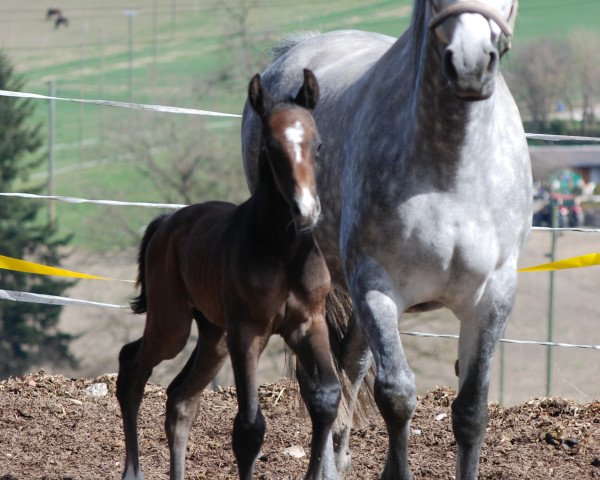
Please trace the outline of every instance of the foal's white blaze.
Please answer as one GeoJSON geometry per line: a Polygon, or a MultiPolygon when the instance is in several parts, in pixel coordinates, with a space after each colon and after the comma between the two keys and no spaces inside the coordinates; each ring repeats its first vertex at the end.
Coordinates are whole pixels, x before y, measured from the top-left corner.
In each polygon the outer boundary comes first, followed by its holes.
{"type": "Polygon", "coordinates": [[[302,216],[307,217],[311,216],[315,208],[316,202],[315,198],[307,187],[303,187],[301,192],[302,192],[300,197],[297,201],[298,207],[302,216]]]}
{"type": "Polygon", "coordinates": [[[287,140],[293,144],[295,158],[296,162],[302,162],[302,155],[301,144],[304,137],[304,130],[302,125],[300,121],[296,121],[292,127],[288,127],[285,131],[285,135],[287,140]]]}

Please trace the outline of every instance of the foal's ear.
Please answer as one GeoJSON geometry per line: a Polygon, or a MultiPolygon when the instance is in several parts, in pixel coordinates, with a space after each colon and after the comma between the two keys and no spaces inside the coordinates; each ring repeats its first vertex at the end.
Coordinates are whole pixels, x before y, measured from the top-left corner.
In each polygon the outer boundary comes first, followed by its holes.
{"type": "Polygon", "coordinates": [[[251,80],[248,87],[248,98],[251,105],[255,112],[262,118],[266,117],[270,111],[273,105],[273,101],[269,93],[262,87],[260,75],[256,74],[251,80]]]}
{"type": "Polygon", "coordinates": [[[309,110],[313,110],[318,102],[319,96],[319,85],[315,75],[310,69],[304,69],[304,81],[294,101],[297,104],[309,110]]]}

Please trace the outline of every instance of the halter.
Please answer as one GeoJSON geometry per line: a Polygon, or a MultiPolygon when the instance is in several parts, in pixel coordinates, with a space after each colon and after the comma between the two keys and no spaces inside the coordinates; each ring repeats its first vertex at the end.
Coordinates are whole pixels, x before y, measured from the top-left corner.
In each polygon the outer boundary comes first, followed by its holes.
{"type": "MultiPolygon", "coordinates": [[[[450,18],[466,13],[476,13],[485,17],[488,21],[493,20],[499,27],[505,39],[500,41],[500,45],[504,44],[500,49],[500,56],[504,55],[511,47],[510,41],[513,34],[511,26],[498,10],[486,4],[479,0],[466,0],[468,1],[458,2],[435,14],[429,23],[429,28],[432,32],[450,18]]],[[[511,6],[511,11],[508,18],[512,15],[514,7],[514,1],[511,6]]]]}

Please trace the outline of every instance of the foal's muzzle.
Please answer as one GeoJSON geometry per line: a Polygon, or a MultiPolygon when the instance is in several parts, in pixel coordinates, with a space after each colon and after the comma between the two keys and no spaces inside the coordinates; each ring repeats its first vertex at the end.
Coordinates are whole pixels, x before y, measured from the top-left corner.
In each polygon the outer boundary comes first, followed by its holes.
{"type": "Polygon", "coordinates": [[[294,199],[293,210],[294,221],[301,230],[309,231],[315,228],[320,217],[321,209],[320,200],[318,196],[309,196],[303,195],[298,199],[294,199]]]}

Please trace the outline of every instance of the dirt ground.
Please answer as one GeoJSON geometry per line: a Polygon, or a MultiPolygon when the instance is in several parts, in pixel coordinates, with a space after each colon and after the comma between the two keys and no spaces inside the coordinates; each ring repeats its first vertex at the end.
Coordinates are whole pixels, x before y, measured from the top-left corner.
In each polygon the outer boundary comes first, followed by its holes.
{"type": "MultiPolygon", "coordinates": [[[[40,372],[29,376],[0,382],[0,479],[81,479],[120,478],[124,459],[124,449],[119,408],[115,396],[115,375],[107,375],[94,379],[69,379],[40,372]],[[93,397],[85,389],[98,382],[107,384],[108,392],[104,397],[93,397]]],[[[507,409],[490,404],[490,420],[481,459],[480,479],[572,480],[600,479],[600,402],[581,404],[559,399],[538,399],[507,409]]],[[[264,384],[260,389],[261,406],[267,422],[266,440],[256,466],[254,479],[301,479],[307,465],[307,457],[294,458],[283,452],[287,447],[298,446],[308,453],[310,431],[308,418],[302,413],[294,383],[264,384]]],[[[217,391],[207,391],[203,394],[200,412],[193,429],[187,455],[187,479],[236,479],[236,468],[230,445],[230,434],[236,407],[235,390],[228,388],[217,391]]],[[[444,388],[439,388],[420,397],[411,430],[409,460],[416,480],[454,479],[455,445],[451,431],[450,406],[455,392],[444,388]]],[[[140,415],[140,428],[142,464],[146,478],[165,479],[168,475],[168,449],[163,428],[166,391],[158,385],[148,384],[140,415]]],[[[387,443],[385,430],[378,415],[373,415],[364,426],[352,432],[353,469],[348,479],[376,479],[382,467],[387,443]]]]}

